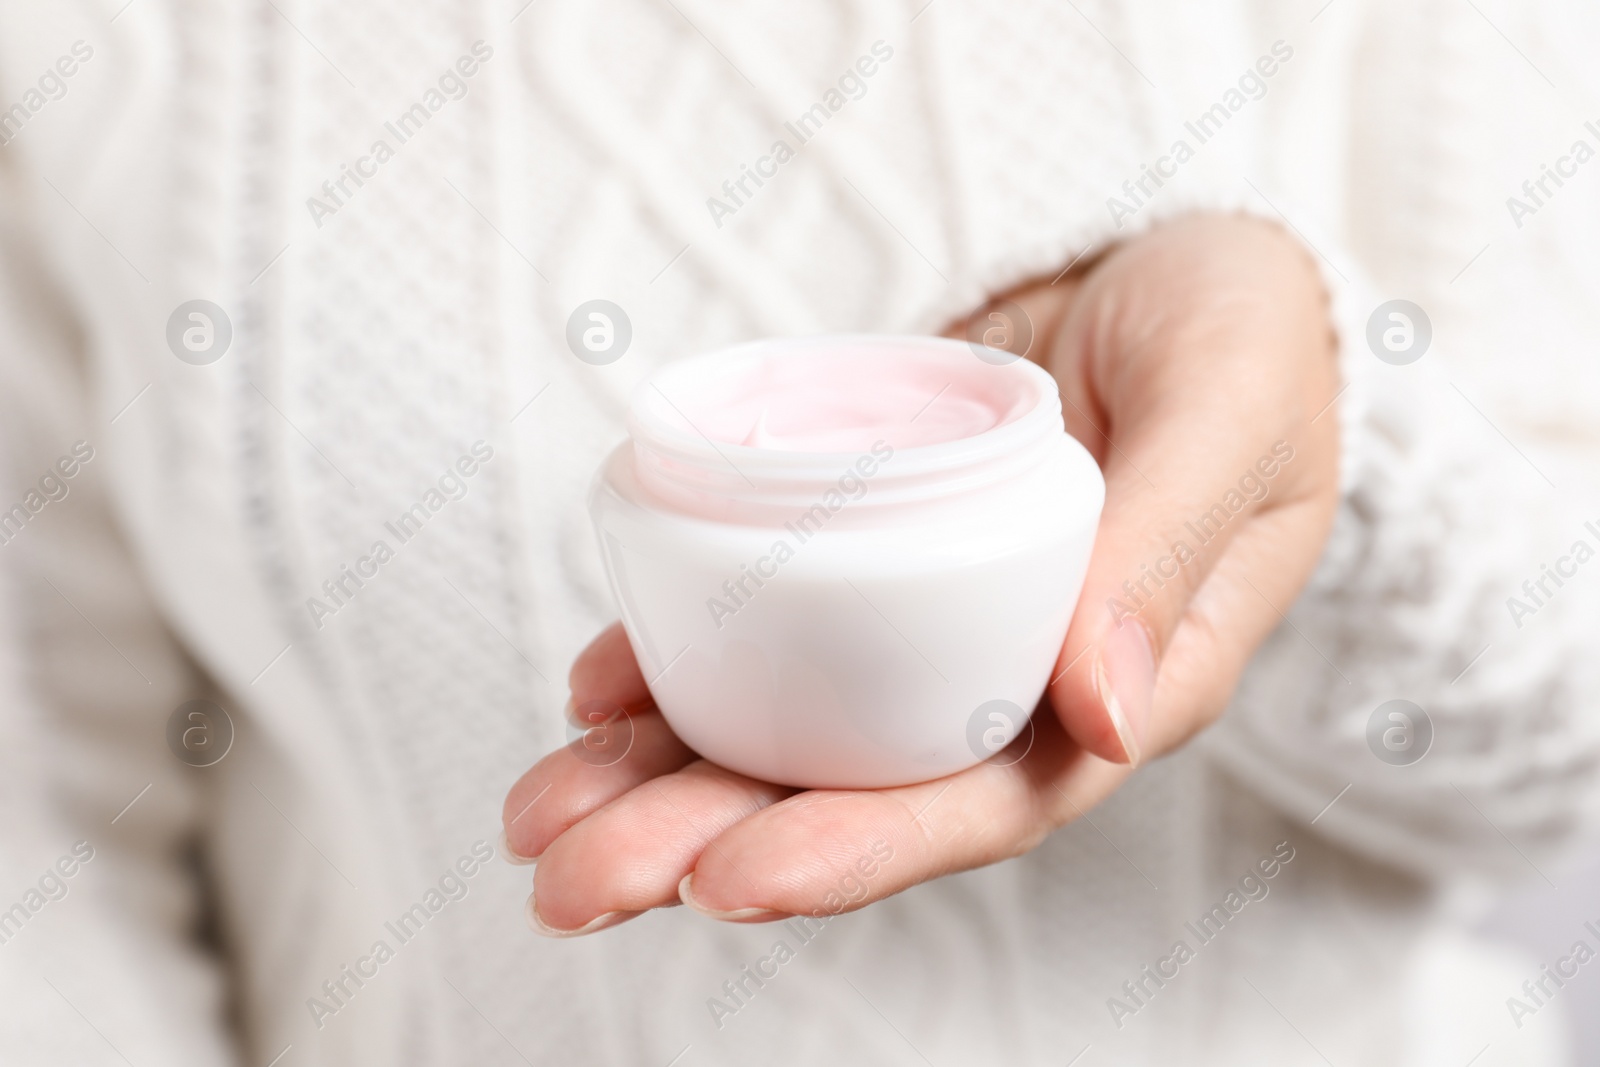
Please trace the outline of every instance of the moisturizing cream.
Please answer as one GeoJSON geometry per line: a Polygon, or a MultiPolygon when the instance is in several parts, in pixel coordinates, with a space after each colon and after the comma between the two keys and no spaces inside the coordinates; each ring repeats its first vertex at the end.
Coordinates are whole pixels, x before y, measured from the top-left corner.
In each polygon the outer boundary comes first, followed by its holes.
{"type": "Polygon", "coordinates": [[[1064,431],[1057,387],[1048,373],[1024,359],[998,366],[979,359],[965,342],[919,337],[858,336],[755,342],[684,360],[659,372],[637,392],[628,417],[631,439],[608,456],[589,500],[609,578],[632,646],[662,714],[685,743],[713,762],[762,780],[803,787],[873,788],[930,780],[971,766],[1001,749],[1021,730],[1051,677],[1085,572],[1105,491],[1093,458],[1064,431]]]}

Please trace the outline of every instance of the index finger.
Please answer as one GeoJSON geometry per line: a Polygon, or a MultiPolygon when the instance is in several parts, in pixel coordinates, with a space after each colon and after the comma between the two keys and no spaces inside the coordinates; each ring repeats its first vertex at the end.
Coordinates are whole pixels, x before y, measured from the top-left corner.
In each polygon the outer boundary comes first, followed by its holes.
{"type": "Polygon", "coordinates": [[[569,673],[570,700],[567,715],[572,718],[575,710],[592,701],[604,701],[621,707],[630,712],[640,711],[653,704],[649,689],[620,621],[609,625],[579,654],[569,673]]]}

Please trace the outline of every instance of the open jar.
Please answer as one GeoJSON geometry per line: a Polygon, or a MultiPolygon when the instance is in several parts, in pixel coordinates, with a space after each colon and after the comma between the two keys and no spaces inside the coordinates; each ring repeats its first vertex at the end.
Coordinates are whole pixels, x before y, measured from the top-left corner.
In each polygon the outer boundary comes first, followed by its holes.
{"type": "Polygon", "coordinates": [[[684,743],[719,765],[765,781],[812,788],[877,788],[934,779],[972,766],[1004,748],[1023,727],[1051,677],[1086,570],[1104,497],[1104,481],[1091,455],[1064,431],[1057,385],[1047,372],[1024,359],[997,365],[977,357],[965,342],[926,337],[826,336],[744,344],[676,362],[654,375],[636,393],[628,416],[631,439],[607,457],[590,492],[590,509],[624,626],[659,710],[684,743]]]}

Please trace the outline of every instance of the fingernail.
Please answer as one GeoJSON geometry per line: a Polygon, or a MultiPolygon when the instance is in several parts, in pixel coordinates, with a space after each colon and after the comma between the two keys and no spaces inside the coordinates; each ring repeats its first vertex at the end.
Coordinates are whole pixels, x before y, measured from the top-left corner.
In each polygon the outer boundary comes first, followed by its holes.
{"type": "Polygon", "coordinates": [[[524,856],[514,851],[509,844],[506,831],[502,830],[499,837],[499,848],[502,858],[507,862],[514,865],[533,865],[537,863],[537,857],[524,856]]]}
{"type": "Polygon", "coordinates": [[[1097,658],[1095,675],[1096,687],[1120,740],[1129,765],[1140,763],[1147,734],[1156,678],[1156,669],[1151,641],[1144,625],[1132,618],[1124,621],[1108,635],[1097,658]]]}
{"type": "Polygon", "coordinates": [[[617,925],[642,913],[633,911],[611,911],[598,916],[576,929],[562,930],[549,926],[539,915],[534,894],[530,894],[526,903],[526,916],[529,927],[542,936],[561,939],[579,937],[617,925]]]}
{"type": "Polygon", "coordinates": [[[696,901],[692,892],[692,880],[693,876],[692,871],[679,882],[679,895],[681,902],[693,910],[708,917],[722,921],[735,922],[763,922],[787,917],[787,913],[765,908],[755,907],[721,911],[704,906],[696,901]]]}

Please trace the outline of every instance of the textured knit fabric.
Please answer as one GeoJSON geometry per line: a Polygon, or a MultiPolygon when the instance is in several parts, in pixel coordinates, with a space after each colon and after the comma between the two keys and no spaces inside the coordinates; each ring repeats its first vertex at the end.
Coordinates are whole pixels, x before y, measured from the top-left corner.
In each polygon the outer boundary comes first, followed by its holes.
{"type": "Polygon", "coordinates": [[[17,902],[82,841],[94,854],[0,943],[0,1060],[43,1064],[1134,1064],[1557,1063],[1559,1004],[1516,1027],[1504,1005],[1534,965],[1500,960],[1455,932],[1455,903],[1499,882],[1544,876],[1596,818],[1598,562],[1515,620],[1506,603],[1600,518],[1593,313],[1595,205],[1576,180],[1516,226],[1504,201],[1585,131],[1573,29],[1556,18],[1448,2],[1009,3],[837,0],[763,12],[707,0],[418,4],[64,0],[0,12],[0,106],[24,102],[0,149],[0,363],[7,508],[83,440],[95,456],[0,549],[11,613],[0,649],[0,910],[17,902]],[[578,649],[613,616],[583,502],[593,469],[620,437],[627,393],[663,361],[742,339],[813,332],[934,331],[996,293],[1184,211],[1245,210],[1282,223],[1317,256],[1332,295],[1348,387],[1326,414],[1344,425],[1344,502],[1318,574],[1252,664],[1225,720],[1022,859],[926,885],[829,924],[728,1018],[707,1007],[783,934],[666,909],[586,940],[542,941],[523,925],[528,870],[488,862],[505,790],[536,758],[563,742],[564,673],[578,649]],[[229,710],[236,736],[222,763],[192,769],[167,750],[172,709],[207,695],[229,710]],[[1395,296],[1428,309],[1434,346],[1420,363],[1390,367],[1367,347],[1367,316],[1395,296]],[[1389,767],[1368,749],[1368,717],[1396,697],[1426,708],[1435,740],[1422,763],[1389,767]],[[567,316],[596,297],[625,308],[634,338],[623,360],[594,368],[567,349],[567,316]],[[233,342],[215,364],[180,363],[166,341],[173,309],[200,298],[226,310],[233,342]],[[493,454],[405,540],[389,529],[481,441],[493,454]],[[1188,932],[1273,853],[1292,857],[1212,940],[1188,932]],[[395,554],[330,616],[307,606],[382,539],[395,554]],[[763,185],[725,192],[781,138],[796,150],[763,185]],[[54,91],[24,96],[80,40],[92,54],[54,91]],[[1182,138],[1195,152],[1159,187],[1143,176],[1182,138]],[[1183,938],[1196,955],[1163,983],[1146,975],[1183,938]],[[1202,142],[1188,127],[1220,104],[1228,114],[1202,142]],[[804,144],[787,128],[823,104],[804,144]],[[838,91],[864,55],[877,69],[838,91]]]}

